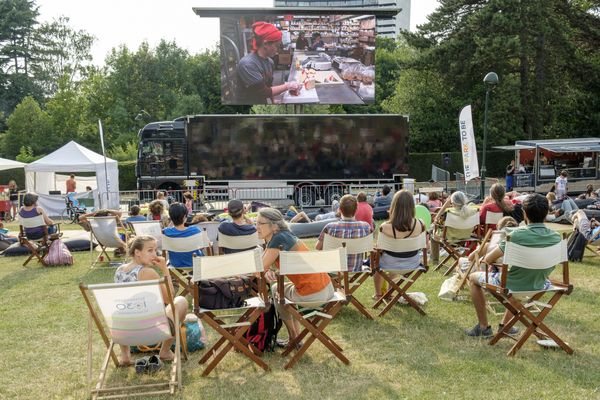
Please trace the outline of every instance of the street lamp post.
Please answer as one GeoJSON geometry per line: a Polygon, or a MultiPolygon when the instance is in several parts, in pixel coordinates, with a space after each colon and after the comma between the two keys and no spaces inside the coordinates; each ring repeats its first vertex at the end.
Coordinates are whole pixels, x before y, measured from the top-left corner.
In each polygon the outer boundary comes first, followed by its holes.
{"type": "Polygon", "coordinates": [[[480,173],[481,177],[481,182],[480,197],[483,201],[485,194],[486,163],[487,137],[487,132],[488,110],[489,98],[491,90],[497,85],[499,81],[498,76],[495,72],[489,72],[484,78],[483,80],[486,87],[485,108],[484,111],[484,135],[482,155],[482,164],[480,173]]]}

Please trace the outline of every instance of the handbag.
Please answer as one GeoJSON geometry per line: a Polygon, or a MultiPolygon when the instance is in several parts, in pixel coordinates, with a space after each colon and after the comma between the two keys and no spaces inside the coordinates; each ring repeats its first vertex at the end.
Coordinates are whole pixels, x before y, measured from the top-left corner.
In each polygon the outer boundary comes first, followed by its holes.
{"type": "Polygon", "coordinates": [[[199,306],[208,309],[217,309],[242,307],[245,300],[251,297],[251,282],[250,278],[243,276],[233,276],[235,277],[207,280],[202,280],[198,282],[199,306]]]}
{"type": "Polygon", "coordinates": [[[50,245],[48,252],[43,259],[44,263],[50,266],[67,265],[73,265],[73,257],[67,246],[63,243],[61,239],[54,239],[50,245]]]}

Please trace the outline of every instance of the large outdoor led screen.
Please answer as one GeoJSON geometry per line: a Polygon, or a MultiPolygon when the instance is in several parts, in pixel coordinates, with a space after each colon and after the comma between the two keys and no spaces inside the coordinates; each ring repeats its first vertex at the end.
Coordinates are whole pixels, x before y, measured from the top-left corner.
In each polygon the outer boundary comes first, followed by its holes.
{"type": "Polygon", "coordinates": [[[397,115],[280,115],[237,115],[199,116],[191,117],[187,127],[189,163],[190,173],[204,176],[209,180],[243,180],[358,179],[391,179],[394,175],[407,172],[408,121],[405,117],[397,115]]]}
{"type": "Polygon", "coordinates": [[[372,15],[281,15],[221,17],[221,69],[222,103],[230,105],[269,104],[368,104],[374,102],[375,90],[375,47],[376,17],[372,15]]]}

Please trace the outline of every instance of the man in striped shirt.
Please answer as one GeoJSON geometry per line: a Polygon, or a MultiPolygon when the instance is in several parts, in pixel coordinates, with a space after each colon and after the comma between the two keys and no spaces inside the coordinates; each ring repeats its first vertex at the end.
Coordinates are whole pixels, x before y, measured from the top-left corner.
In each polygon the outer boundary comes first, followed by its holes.
{"type": "MultiPolygon", "coordinates": [[[[355,216],[358,204],[357,199],[353,196],[348,194],[343,196],[340,200],[340,204],[341,220],[327,224],[323,229],[318,239],[316,246],[316,250],[322,250],[324,238],[326,234],[330,235],[337,238],[361,238],[369,235],[372,231],[371,225],[363,221],[356,221],[355,216]]],[[[361,254],[349,254],[347,263],[348,271],[357,272],[362,271],[363,258],[361,254]]]]}

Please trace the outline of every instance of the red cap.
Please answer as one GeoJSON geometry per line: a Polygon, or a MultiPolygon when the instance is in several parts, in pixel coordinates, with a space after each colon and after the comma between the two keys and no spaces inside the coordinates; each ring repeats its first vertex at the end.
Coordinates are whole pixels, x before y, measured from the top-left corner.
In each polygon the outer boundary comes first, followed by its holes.
{"type": "MultiPolygon", "coordinates": [[[[272,24],[262,21],[258,21],[253,24],[252,27],[255,37],[260,37],[263,42],[274,42],[282,40],[282,32],[276,27],[272,24]]],[[[255,38],[252,42],[253,50],[257,49],[255,38]]]]}

